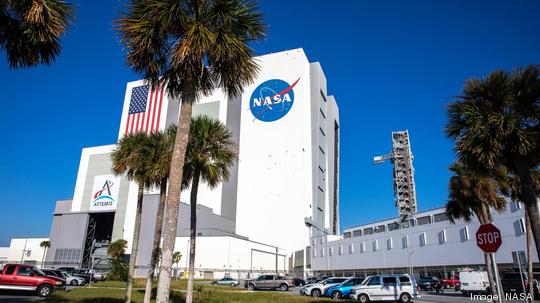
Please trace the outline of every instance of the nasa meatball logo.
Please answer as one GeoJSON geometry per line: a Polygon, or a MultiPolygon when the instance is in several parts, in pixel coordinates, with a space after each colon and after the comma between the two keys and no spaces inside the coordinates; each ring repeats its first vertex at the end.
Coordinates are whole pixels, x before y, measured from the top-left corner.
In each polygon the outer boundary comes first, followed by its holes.
{"type": "Polygon", "coordinates": [[[255,119],[265,122],[272,122],[280,119],[286,115],[289,112],[293,105],[295,96],[293,88],[298,82],[300,78],[299,78],[291,85],[285,81],[280,79],[274,79],[266,81],[259,85],[253,92],[250,99],[250,109],[255,119]]]}

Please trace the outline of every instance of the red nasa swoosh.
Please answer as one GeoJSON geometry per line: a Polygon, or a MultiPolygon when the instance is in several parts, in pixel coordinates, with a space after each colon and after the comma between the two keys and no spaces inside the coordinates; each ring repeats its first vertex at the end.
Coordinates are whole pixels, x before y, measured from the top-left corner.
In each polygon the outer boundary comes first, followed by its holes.
{"type": "MultiPolygon", "coordinates": [[[[291,91],[298,82],[300,80],[300,76],[293,84],[286,88],[282,91],[272,96],[271,97],[272,100],[274,96],[282,95],[291,91]]],[[[261,111],[255,117],[257,118],[261,116],[263,114],[271,107],[268,106],[261,111]]],[[[253,122],[255,120],[254,118],[253,122]]]]}
{"type": "Polygon", "coordinates": [[[286,93],[287,93],[293,89],[293,88],[298,82],[300,78],[300,76],[294,83],[282,91],[272,96],[271,99],[274,99],[272,98],[278,95],[282,95],[286,93]]]}

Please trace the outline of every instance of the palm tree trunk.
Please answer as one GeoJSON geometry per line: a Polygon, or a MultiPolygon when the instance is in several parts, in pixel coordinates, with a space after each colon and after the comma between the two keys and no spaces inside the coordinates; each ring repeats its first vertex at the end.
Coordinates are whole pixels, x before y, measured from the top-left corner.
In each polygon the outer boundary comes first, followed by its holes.
{"type": "Polygon", "coordinates": [[[162,178],[160,186],[160,197],[156,219],[153,247],[152,248],[152,258],[150,264],[150,268],[147,275],[147,279],[144,298],[144,303],[150,303],[151,300],[153,280],[156,266],[159,256],[159,247],[161,239],[163,220],[166,198],[167,182],[167,178],[162,178]]]}
{"type": "Polygon", "coordinates": [[[130,258],[128,274],[126,290],[125,295],[125,303],[131,303],[131,295],[133,284],[133,279],[138,250],[138,245],[141,226],[142,205],[144,192],[144,184],[139,183],[138,195],[135,220],[134,230],[132,244],[132,248],[130,258]]]}
{"type": "Polygon", "coordinates": [[[179,126],[176,135],[169,177],[169,187],[166,216],[166,223],[164,231],[162,250],[162,259],[160,269],[156,303],[169,303],[169,297],[172,267],[172,258],[175,244],[179,210],[184,161],[189,135],[191,121],[192,107],[192,103],[195,102],[195,91],[191,85],[187,83],[188,89],[184,90],[182,97],[182,103],[179,120],[179,126]]]}
{"type": "Polygon", "coordinates": [[[195,171],[193,177],[191,190],[190,203],[191,214],[190,227],[190,240],[189,263],[188,279],[187,286],[186,299],[185,303],[192,303],[193,299],[193,284],[195,264],[196,237],[196,227],[197,217],[196,213],[197,209],[197,197],[198,189],[200,174],[198,171],[195,171]]]}
{"type": "MultiPolygon", "coordinates": [[[[492,261],[488,253],[484,253],[484,257],[486,265],[489,283],[490,285],[490,292],[494,297],[497,293],[496,286],[496,282],[494,278],[494,274],[493,265],[492,261]]],[[[489,213],[489,207],[483,203],[482,202],[481,209],[481,216],[478,217],[480,224],[486,224],[491,222],[490,218],[491,218],[490,214],[489,213]]]]}
{"type": "MultiPolygon", "coordinates": [[[[525,219],[526,231],[527,253],[527,276],[529,287],[529,291],[531,295],[531,300],[529,301],[533,302],[534,300],[534,294],[533,271],[532,248],[532,243],[531,226],[529,217],[526,214],[525,219]]],[[[527,213],[527,206],[525,206],[525,210],[527,213]]]]}
{"type": "Polygon", "coordinates": [[[44,249],[43,257],[42,258],[41,268],[45,268],[44,261],[46,254],[47,250],[47,246],[45,246],[44,249]]]}
{"type": "Polygon", "coordinates": [[[538,203],[538,199],[535,192],[534,188],[534,184],[531,172],[531,170],[527,164],[523,159],[514,159],[514,162],[519,180],[520,188],[522,195],[522,199],[525,206],[525,211],[531,225],[531,230],[532,234],[535,244],[537,255],[540,256],[540,212],[538,203]]]}

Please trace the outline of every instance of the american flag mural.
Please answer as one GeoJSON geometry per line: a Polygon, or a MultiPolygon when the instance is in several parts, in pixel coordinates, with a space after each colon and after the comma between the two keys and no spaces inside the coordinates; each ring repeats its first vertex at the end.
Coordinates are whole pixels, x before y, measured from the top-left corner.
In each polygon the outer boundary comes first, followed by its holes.
{"type": "Polygon", "coordinates": [[[149,132],[158,130],[160,121],[163,98],[164,86],[156,86],[152,91],[148,85],[134,87],[132,90],[129,107],[129,110],[124,134],[127,134],[139,132],[149,132]]]}

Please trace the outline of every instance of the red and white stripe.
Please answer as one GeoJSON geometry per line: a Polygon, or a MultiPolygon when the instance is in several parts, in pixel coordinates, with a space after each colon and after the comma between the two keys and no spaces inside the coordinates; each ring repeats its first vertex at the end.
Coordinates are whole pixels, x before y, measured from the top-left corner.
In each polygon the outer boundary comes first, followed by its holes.
{"type": "Polygon", "coordinates": [[[128,115],[124,134],[127,134],[139,132],[150,132],[159,130],[160,121],[162,109],[164,89],[164,86],[158,86],[153,90],[149,92],[148,97],[147,104],[145,112],[136,113],[128,115]]]}

